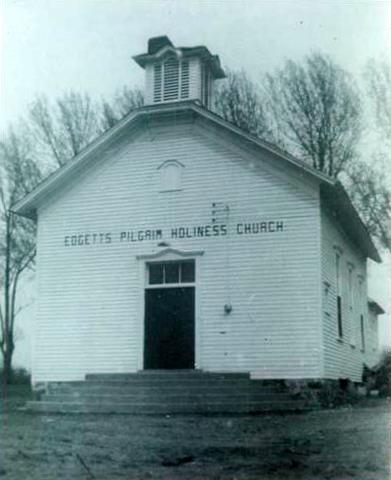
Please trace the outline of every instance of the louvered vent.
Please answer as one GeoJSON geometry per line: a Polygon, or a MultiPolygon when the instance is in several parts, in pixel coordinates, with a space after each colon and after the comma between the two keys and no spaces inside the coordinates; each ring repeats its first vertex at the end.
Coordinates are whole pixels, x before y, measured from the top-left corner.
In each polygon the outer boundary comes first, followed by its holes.
{"type": "Polygon", "coordinates": [[[201,45],[194,47],[175,47],[167,36],[160,36],[149,39],[147,52],[133,57],[140,67],[145,69],[145,83],[146,89],[145,100],[146,104],[153,105],[180,102],[186,103],[190,100],[198,102],[208,109],[213,102],[213,96],[215,81],[224,78],[225,74],[221,66],[219,57],[210,53],[207,47],[201,45]]]}
{"type": "Polygon", "coordinates": [[[179,91],[179,62],[175,59],[168,59],[164,64],[164,87],[163,100],[166,101],[174,100],[178,99],[179,91]]]}
{"type": "Polygon", "coordinates": [[[154,94],[153,101],[156,103],[161,101],[162,97],[162,65],[160,64],[155,64],[154,67],[154,94]]]}
{"type": "Polygon", "coordinates": [[[190,83],[189,66],[189,62],[184,60],[181,64],[181,97],[182,99],[190,97],[189,96],[190,83]]]}
{"type": "Polygon", "coordinates": [[[189,98],[190,94],[190,68],[188,60],[180,62],[174,58],[171,58],[164,62],[154,65],[154,89],[153,102],[157,103],[189,98]]]}

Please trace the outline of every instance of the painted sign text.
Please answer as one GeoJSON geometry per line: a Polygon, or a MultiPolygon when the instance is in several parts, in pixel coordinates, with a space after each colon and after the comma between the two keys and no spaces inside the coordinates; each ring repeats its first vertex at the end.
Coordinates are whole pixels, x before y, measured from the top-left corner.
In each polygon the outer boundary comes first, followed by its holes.
{"type": "Polygon", "coordinates": [[[118,242],[121,243],[131,243],[149,241],[157,241],[165,239],[185,239],[196,238],[223,237],[229,234],[241,236],[283,232],[285,226],[283,221],[276,221],[251,222],[243,222],[234,224],[230,226],[226,224],[210,224],[191,226],[181,226],[169,228],[165,231],[162,229],[151,229],[127,230],[115,232],[77,233],[64,236],[64,245],[67,247],[110,244],[118,242]]]}

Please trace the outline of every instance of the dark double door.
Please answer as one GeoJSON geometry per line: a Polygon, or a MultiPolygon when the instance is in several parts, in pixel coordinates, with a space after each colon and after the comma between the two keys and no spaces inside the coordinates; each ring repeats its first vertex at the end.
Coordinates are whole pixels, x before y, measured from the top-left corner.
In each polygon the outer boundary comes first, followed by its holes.
{"type": "Polygon", "coordinates": [[[157,288],[145,290],[145,325],[144,348],[144,369],[194,369],[195,347],[195,287],[177,287],[175,288],[157,288]]]}

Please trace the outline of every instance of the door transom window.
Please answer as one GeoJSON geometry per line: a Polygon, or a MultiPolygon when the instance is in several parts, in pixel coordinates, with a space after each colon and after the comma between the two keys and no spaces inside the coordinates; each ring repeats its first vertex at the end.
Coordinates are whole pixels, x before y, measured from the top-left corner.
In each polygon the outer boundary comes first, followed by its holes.
{"type": "Polygon", "coordinates": [[[171,286],[177,284],[193,284],[195,281],[195,260],[182,260],[180,261],[154,262],[147,264],[147,282],[148,286],[171,286]]]}

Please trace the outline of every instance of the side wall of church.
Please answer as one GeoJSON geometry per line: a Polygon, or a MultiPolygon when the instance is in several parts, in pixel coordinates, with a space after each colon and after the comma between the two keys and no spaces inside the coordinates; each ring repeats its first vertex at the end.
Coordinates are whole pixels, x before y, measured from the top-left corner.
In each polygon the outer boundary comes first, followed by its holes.
{"type": "Polygon", "coordinates": [[[377,332],[369,318],[367,291],[367,270],[366,259],[362,253],[354,246],[341,229],[337,227],[330,214],[325,207],[322,212],[322,268],[323,290],[323,324],[325,377],[330,379],[349,378],[357,382],[361,382],[363,364],[373,364],[374,345],[377,341],[377,332]],[[338,290],[341,301],[341,311],[340,330],[338,326],[338,311],[337,302],[338,290]],[[337,274],[337,260],[339,265],[337,274]]]}

